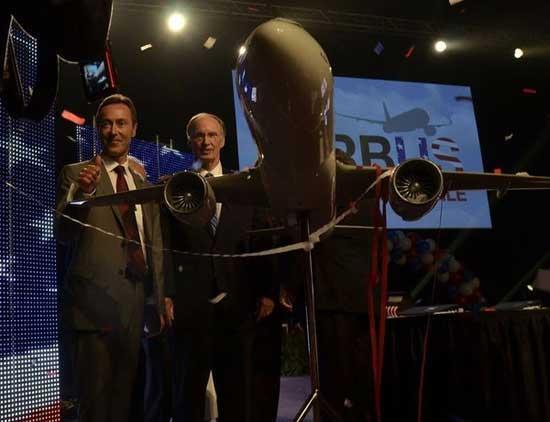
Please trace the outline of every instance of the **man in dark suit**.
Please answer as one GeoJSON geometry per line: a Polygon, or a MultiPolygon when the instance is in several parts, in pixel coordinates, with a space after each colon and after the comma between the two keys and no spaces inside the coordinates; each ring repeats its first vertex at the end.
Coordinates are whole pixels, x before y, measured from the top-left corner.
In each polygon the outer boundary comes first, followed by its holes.
{"type": "Polygon", "coordinates": [[[159,208],[156,204],[150,203],[139,206],[117,205],[92,208],[80,208],[69,205],[71,201],[145,186],[147,182],[129,168],[127,159],[130,142],[137,130],[137,119],[134,105],[128,97],[117,94],[105,99],[98,108],[97,115],[98,132],[103,144],[103,152],[90,161],[67,165],[61,170],[57,195],[57,209],[56,230],[59,241],[70,243],[71,255],[63,293],[63,318],[68,328],[74,330],[75,344],[75,363],[80,399],[80,421],[129,421],[130,405],[138,361],[140,337],[142,333],[145,296],[151,296],[160,316],[164,310],[162,245],[159,208]],[[63,212],[87,225],[81,225],[60,215],[63,212]]]}
{"type": "MultiPolygon", "coordinates": [[[[174,253],[167,283],[167,313],[174,322],[176,337],[176,351],[175,360],[178,366],[175,396],[175,421],[204,422],[205,392],[210,370],[212,370],[217,396],[219,420],[241,422],[249,420],[250,356],[255,319],[269,315],[272,309],[267,300],[257,300],[261,297],[267,298],[263,291],[263,283],[255,278],[253,269],[262,259],[234,259],[203,256],[192,256],[174,253]]],[[[253,224],[254,208],[226,203],[217,205],[216,214],[206,227],[194,227],[182,224],[169,217],[167,224],[172,249],[192,252],[237,254],[248,250],[248,234],[253,224]]],[[[225,173],[220,160],[220,151],[225,143],[225,128],[222,120],[214,115],[202,113],[191,118],[187,126],[187,137],[198,164],[197,171],[205,177],[217,177],[225,173]]]]}

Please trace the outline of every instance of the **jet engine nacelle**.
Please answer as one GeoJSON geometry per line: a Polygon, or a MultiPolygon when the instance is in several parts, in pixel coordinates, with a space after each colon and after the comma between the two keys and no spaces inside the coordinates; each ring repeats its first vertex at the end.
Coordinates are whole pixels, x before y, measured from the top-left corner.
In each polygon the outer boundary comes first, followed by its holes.
{"type": "Polygon", "coordinates": [[[181,172],[170,178],[165,187],[164,192],[164,199],[169,211],[173,214],[175,218],[183,223],[197,227],[204,226],[210,222],[216,211],[216,200],[214,192],[212,188],[205,178],[196,173],[190,172],[181,172]]]}
{"type": "Polygon", "coordinates": [[[414,221],[419,219],[433,209],[433,208],[442,194],[444,185],[442,171],[436,164],[428,160],[422,159],[411,159],[404,162],[395,168],[390,180],[389,201],[394,211],[406,221],[414,221]]]}

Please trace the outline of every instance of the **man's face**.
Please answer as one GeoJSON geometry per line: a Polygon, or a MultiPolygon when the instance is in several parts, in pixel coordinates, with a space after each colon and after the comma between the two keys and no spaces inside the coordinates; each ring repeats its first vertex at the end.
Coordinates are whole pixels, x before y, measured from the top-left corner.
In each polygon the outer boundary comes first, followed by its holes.
{"type": "Polygon", "coordinates": [[[190,143],[191,145],[192,151],[196,159],[200,159],[204,164],[216,166],[220,159],[220,152],[225,143],[225,139],[222,128],[216,119],[208,116],[200,117],[195,123],[191,135],[190,143]]]}
{"type": "Polygon", "coordinates": [[[102,108],[99,118],[98,125],[99,134],[104,148],[103,149],[104,154],[116,161],[120,162],[124,161],[128,153],[131,140],[136,135],[137,124],[133,122],[130,109],[124,104],[119,103],[110,104],[102,108]]]}

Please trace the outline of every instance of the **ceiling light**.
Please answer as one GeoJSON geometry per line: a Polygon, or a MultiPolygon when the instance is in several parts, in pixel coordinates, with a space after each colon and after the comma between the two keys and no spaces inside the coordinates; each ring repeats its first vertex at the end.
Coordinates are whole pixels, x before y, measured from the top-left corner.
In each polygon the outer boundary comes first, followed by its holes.
{"type": "Polygon", "coordinates": [[[186,22],[185,18],[182,14],[175,12],[170,15],[167,22],[168,28],[173,32],[180,32],[183,28],[184,27],[186,22]]]}
{"type": "Polygon", "coordinates": [[[216,42],[216,38],[209,36],[206,41],[205,41],[203,45],[206,49],[210,49],[213,48],[213,47],[216,42]]]}
{"type": "Polygon", "coordinates": [[[514,57],[517,59],[521,58],[524,54],[523,50],[519,48],[516,48],[514,51],[514,57]]]}
{"type": "Polygon", "coordinates": [[[434,45],[435,50],[439,53],[445,52],[444,51],[447,49],[447,45],[445,41],[439,40],[434,45]]]}

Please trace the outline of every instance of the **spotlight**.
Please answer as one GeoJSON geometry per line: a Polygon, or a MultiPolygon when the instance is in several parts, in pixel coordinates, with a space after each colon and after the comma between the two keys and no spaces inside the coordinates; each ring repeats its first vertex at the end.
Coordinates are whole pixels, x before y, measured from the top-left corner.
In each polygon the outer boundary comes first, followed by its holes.
{"type": "Polygon", "coordinates": [[[185,17],[181,14],[177,12],[175,12],[170,15],[167,21],[168,28],[173,32],[179,32],[182,30],[186,23],[185,17]]]}
{"type": "Polygon", "coordinates": [[[516,59],[520,59],[524,54],[523,50],[519,48],[516,48],[514,51],[514,56],[516,59]]]}
{"type": "Polygon", "coordinates": [[[241,56],[246,53],[246,48],[244,45],[240,47],[238,51],[239,56],[241,56]]]}
{"type": "Polygon", "coordinates": [[[443,52],[447,49],[447,45],[445,41],[439,40],[434,44],[434,46],[435,50],[439,53],[441,53],[443,52]]]}
{"type": "Polygon", "coordinates": [[[533,286],[529,284],[529,285],[526,286],[528,290],[532,291],[530,292],[534,291],[534,290],[533,286]]]}

